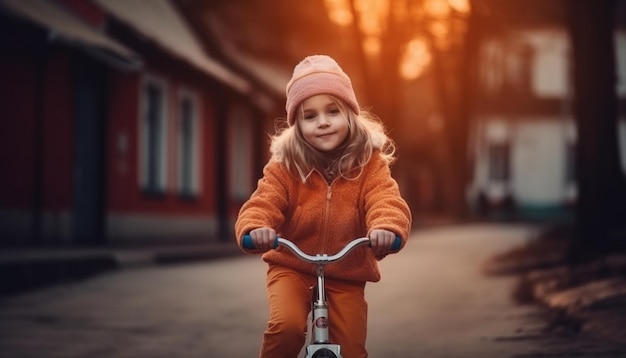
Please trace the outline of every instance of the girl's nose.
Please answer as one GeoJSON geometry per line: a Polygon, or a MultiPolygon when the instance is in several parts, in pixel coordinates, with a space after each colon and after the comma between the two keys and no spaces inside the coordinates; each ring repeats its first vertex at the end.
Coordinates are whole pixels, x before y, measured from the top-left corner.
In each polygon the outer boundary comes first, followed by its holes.
{"type": "Polygon", "coordinates": [[[323,127],[325,127],[329,125],[329,121],[327,117],[324,115],[320,115],[318,119],[318,126],[323,127]]]}

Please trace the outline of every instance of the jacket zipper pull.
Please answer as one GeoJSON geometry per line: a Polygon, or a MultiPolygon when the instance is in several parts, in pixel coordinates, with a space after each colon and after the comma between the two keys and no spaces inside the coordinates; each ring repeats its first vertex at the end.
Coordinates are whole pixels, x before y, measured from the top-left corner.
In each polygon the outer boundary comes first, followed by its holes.
{"type": "Polygon", "coordinates": [[[327,200],[330,201],[331,199],[332,194],[331,192],[331,188],[329,185],[327,193],[327,200]]]}

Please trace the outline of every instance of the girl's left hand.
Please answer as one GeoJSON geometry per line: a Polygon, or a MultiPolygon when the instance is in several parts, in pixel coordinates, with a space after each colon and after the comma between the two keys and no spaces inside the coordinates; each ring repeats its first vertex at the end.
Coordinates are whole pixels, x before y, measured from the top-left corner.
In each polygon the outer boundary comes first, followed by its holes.
{"type": "Polygon", "coordinates": [[[390,231],[382,229],[374,229],[369,233],[370,245],[371,247],[377,257],[382,257],[390,253],[390,249],[394,242],[396,237],[396,234],[390,231]]]}

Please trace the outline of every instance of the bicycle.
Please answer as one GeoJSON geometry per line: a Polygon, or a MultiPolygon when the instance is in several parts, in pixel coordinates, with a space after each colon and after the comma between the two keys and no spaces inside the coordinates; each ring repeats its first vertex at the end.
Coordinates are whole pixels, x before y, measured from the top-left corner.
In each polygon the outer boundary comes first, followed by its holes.
{"type": "MultiPolygon", "coordinates": [[[[324,282],[324,267],[328,264],[341,260],[349,253],[357,247],[365,244],[369,244],[370,240],[366,237],[357,238],[348,243],[344,248],[334,255],[322,254],[309,255],[298,248],[296,244],[288,239],[277,237],[274,242],[273,250],[281,246],[285,247],[295,254],[300,259],[317,265],[317,283],[313,290],[311,309],[311,336],[310,341],[306,348],[306,353],[305,358],[342,358],[341,353],[341,348],[339,344],[334,344],[329,341],[329,325],[328,304],[326,297],[324,282]]],[[[255,249],[254,243],[249,235],[242,236],[242,247],[246,249],[255,249]]],[[[401,247],[402,241],[397,235],[391,248],[392,251],[398,251],[401,247]]]]}

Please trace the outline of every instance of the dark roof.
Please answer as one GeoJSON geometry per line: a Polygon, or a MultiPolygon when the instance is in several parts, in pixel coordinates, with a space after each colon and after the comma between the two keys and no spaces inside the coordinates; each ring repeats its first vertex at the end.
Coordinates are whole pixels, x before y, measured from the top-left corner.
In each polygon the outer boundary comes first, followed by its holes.
{"type": "Polygon", "coordinates": [[[141,67],[142,62],[138,54],[95,28],[82,21],[53,2],[42,0],[0,0],[0,9],[14,16],[25,20],[46,30],[50,39],[67,43],[83,50],[113,66],[126,69],[137,69],[141,67]]]}
{"type": "Polygon", "coordinates": [[[251,84],[247,80],[207,55],[201,42],[195,33],[188,25],[186,20],[168,0],[152,0],[148,2],[141,0],[93,0],[107,12],[133,28],[144,36],[154,41],[168,51],[184,60],[188,63],[241,93],[249,94],[252,90],[251,84]]]}

